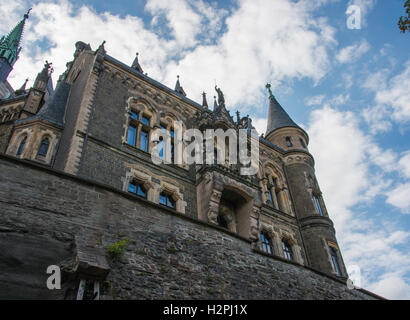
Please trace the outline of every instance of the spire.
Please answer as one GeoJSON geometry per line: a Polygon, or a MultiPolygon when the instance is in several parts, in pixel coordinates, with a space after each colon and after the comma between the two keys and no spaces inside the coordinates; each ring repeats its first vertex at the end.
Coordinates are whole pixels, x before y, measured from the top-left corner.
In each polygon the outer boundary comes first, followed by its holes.
{"type": "Polygon", "coordinates": [[[0,40],[0,80],[6,80],[14,65],[17,60],[18,60],[21,49],[20,45],[26,20],[29,18],[30,8],[23,18],[6,37],[3,36],[0,40]]]}
{"type": "Polygon", "coordinates": [[[179,77],[179,75],[177,75],[177,81],[175,87],[175,91],[185,96],[186,96],[186,94],[184,90],[180,84],[179,77]]]}
{"type": "Polygon", "coordinates": [[[51,71],[49,71],[51,67],[52,63],[49,63],[47,60],[42,71],[37,75],[33,88],[45,92],[49,83],[49,79],[51,76],[51,72],[52,74],[53,70],[52,68],[51,71]]]}
{"type": "Polygon", "coordinates": [[[28,78],[27,78],[21,88],[15,91],[15,94],[18,95],[24,94],[26,90],[26,86],[29,80],[28,78]]]}
{"type": "Polygon", "coordinates": [[[269,93],[269,110],[266,135],[267,136],[273,131],[280,128],[287,127],[293,127],[300,128],[289,116],[286,112],[278,102],[274,96],[271,90],[271,85],[267,83],[266,87],[269,93]]]}
{"type": "Polygon", "coordinates": [[[208,109],[208,105],[206,97],[206,93],[204,91],[202,94],[203,98],[202,107],[206,109],[208,109]]]}
{"type": "Polygon", "coordinates": [[[136,55],[136,59],[135,57],[134,61],[132,65],[132,68],[139,72],[143,74],[143,70],[140,65],[139,62],[138,57],[139,53],[137,51],[136,55]]]}

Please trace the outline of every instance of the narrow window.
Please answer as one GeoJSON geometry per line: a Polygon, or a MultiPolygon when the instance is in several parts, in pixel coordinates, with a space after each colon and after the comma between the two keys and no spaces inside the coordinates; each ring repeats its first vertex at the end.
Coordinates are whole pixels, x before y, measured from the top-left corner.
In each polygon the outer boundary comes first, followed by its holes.
{"type": "Polygon", "coordinates": [[[228,224],[224,217],[223,217],[220,215],[218,215],[217,220],[219,226],[223,228],[228,229],[228,224]]]}
{"type": "Polygon", "coordinates": [[[292,147],[293,145],[291,139],[291,137],[286,137],[286,143],[287,147],[292,147]]]}
{"type": "Polygon", "coordinates": [[[329,247],[333,265],[335,270],[336,271],[338,276],[340,276],[342,275],[341,272],[338,260],[338,256],[336,251],[333,247],[329,247]]]}
{"type": "Polygon", "coordinates": [[[135,181],[131,182],[130,181],[128,191],[137,195],[144,198],[147,198],[147,194],[146,190],[142,184],[135,181]]]}
{"type": "Polygon", "coordinates": [[[269,254],[273,254],[272,244],[271,241],[270,237],[265,234],[266,233],[261,233],[261,239],[262,247],[263,251],[269,254]]]}
{"type": "Polygon", "coordinates": [[[20,144],[17,152],[17,156],[19,156],[23,153],[27,139],[27,136],[25,136],[21,142],[20,144]]]}
{"type": "Polygon", "coordinates": [[[131,111],[131,118],[135,120],[138,120],[139,118],[138,113],[134,112],[136,111],[131,111]]]}
{"type": "Polygon", "coordinates": [[[319,197],[315,195],[313,195],[313,199],[315,206],[316,209],[320,216],[324,216],[320,202],[319,197]]]}
{"type": "Polygon", "coordinates": [[[268,188],[268,198],[269,204],[273,206],[273,199],[271,190],[268,188]]]}
{"type": "Polygon", "coordinates": [[[38,156],[42,156],[45,157],[47,155],[49,147],[49,140],[50,139],[46,138],[42,140],[40,147],[38,151],[38,156]]]}
{"type": "Polygon", "coordinates": [[[175,209],[175,202],[170,195],[163,192],[163,193],[160,194],[159,203],[162,205],[166,206],[170,208],[175,209]]]}
{"type": "Polygon", "coordinates": [[[140,137],[140,150],[147,152],[148,152],[148,132],[144,130],[141,130],[140,137]]]}
{"type": "Polygon", "coordinates": [[[159,156],[162,159],[164,159],[164,142],[163,137],[160,137],[159,140],[158,144],[159,156]]]}
{"type": "Polygon", "coordinates": [[[148,117],[144,116],[142,116],[141,122],[145,125],[149,126],[150,124],[150,119],[148,117]]]}
{"type": "Polygon", "coordinates": [[[129,125],[128,130],[128,136],[127,140],[128,144],[132,146],[136,146],[136,142],[137,128],[133,125],[129,125]]]}
{"type": "Polygon", "coordinates": [[[288,242],[284,240],[282,240],[282,247],[284,255],[286,259],[292,261],[293,259],[293,253],[291,248],[288,242]]]}

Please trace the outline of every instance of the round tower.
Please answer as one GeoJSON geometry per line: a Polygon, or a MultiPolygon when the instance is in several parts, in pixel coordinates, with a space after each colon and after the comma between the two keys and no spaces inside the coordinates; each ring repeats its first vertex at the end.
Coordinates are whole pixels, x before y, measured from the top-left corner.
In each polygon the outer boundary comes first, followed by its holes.
{"type": "Polygon", "coordinates": [[[313,268],[325,273],[342,278],[347,278],[347,273],[339,247],[336,238],[333,223],[330,219],[315,175],[314,160],[308,150],[309,138],[306,132],[295,123],[281,106],[273,95],[268,83],[267,88],[269,92],[269,111],[266,135],[266,140],[284,150],[283,158],[284,162],[284,168],[304,244],[305,249],[309,265],[313,268]]]}

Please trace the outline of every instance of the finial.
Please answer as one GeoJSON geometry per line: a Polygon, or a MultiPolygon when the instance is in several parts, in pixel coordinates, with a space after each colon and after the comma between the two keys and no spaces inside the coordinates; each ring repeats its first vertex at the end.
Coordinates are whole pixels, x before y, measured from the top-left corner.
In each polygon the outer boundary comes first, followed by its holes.
{"type": "Polygon", "coordinates": [[[270,98],[274,98],[274,96],[271,90],[271,84],[267,83],[266,86],[267,90],[268,88],[269,96],[270,98]]]}
{"type": "Polygon", "coordinates": [[[30,11],[31,13],[32,8],[30,8],[24,16],[25,19],[28,19],[29,17],[30,11]]]}
{"type": "Polygon", "coordinates": [[[204,92],[202,93],[203,99],[203,101],[202,106],[207,109],[208,109],[208,105],[206,97],[206,93],[204,92]]]}

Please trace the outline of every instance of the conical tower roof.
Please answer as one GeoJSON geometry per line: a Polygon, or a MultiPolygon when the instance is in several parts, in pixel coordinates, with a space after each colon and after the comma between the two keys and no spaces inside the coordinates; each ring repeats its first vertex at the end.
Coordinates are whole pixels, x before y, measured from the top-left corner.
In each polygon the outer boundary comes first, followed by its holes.
{"type": "Polygon", "coordinates": [[[277,129],[285,127],[295,127],[301,129],[290,117],[282,107],[276,99],[272,93],[270,84],[267,84],[266,87],[269,92],[269,109],[266,135],[267,136],[272,132],[277,129]]]}
{"type": "Polygon", "coordinates": [[[1,57],[7,60],[12,67],[17,60],[21,49],[20,45],[26,20],[28,19],[31,8],[24,16],[23,18],[15,27],[5,38],[3,37],[0,41],[0,47],[1,57]]]}

